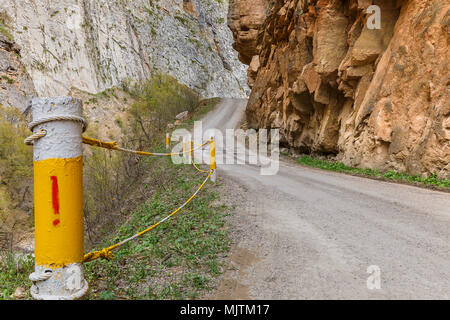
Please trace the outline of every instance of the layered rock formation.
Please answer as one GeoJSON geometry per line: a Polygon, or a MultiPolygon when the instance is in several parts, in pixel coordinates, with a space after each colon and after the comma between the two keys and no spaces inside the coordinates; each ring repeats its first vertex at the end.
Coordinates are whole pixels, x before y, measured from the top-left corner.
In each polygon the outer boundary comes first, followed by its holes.
{"type": "Polygon", "coordinates": [[[0,14],[7,19],[11,35],[17,45],[21,47],[21,60],[32,79],[38,95],[43,96],[66,95],[72,87],[92,93],[101,92],[110,87],[119,86],[124,83],[148,79],[152,73],[159,72],[169,74],[198,92],[204,97],[246,97],[246,66],[238,61],[236,52],[232,48],[232,35],[226,24],[227,3],[214,0],[137,0],[133,1],[113,0],[66,0],[62,1],[26,0],[0,0],[0,14]]]}
{"type": "Polygon", "coordinates": [[[399,171],[424,175],[437,174],[441,177],[450,177],[450,131],[449,66],[450,6],[448,1],[424,0],[385,1],[381,0],[272,0],[231,0],[228,23],[235,38],[234,46],[240,53],[240,60],[249,65],[249,84],[252,88],[246,114],[251,128],[280,128],[282,143],[300,152],[337,155],[337,159],[349,165],[399,171]],[[371,5],[377,5],[381,10],[381,29],[369,29],[367,21],[370,16],[365,10],[371,5]]]}

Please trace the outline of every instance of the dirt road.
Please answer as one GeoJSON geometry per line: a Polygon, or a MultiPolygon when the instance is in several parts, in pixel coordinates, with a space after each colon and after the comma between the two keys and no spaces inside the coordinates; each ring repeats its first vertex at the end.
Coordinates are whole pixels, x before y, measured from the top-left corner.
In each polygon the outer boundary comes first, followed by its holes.
{"type": "MultiPolygon", "coordinates": [[[[218,174],[223,184],[220,188],[225,202],[236,206],[236,215],[230,218],[234,231],[235,244],[230,257],[230,262],[217,290],[207,298],[220,299],[417,299],[450,299],[450,194],[404,185],[384,182],[281,163],[279,173],[274,176],[262,176],[258,167],[253,165],[221,165],[218,174]],[[369,276],[369,284],[376,289],[370,290],[367,285],[369,276]],[[376,271],[379,267],[379,279],[376,271]],[[377,289],[378,282],[382,288],[377,289]]],[[[204,118],[203,127],[220,129],[235,128],[243,115],[246,101],[226,99],[204,118]]]]}

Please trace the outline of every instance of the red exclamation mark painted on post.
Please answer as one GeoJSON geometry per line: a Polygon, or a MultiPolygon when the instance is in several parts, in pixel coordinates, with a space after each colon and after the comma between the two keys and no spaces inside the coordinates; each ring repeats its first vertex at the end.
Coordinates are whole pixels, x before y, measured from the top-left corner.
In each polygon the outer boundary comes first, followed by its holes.
{"type": "MultiPolygon", "coordinates": [[[[51,176],[52,186],[52,204],[54,212],[55,215],[59,215],[59,196],[58,181],[56,176],[51,176]]],[[[60,219],[56,219],[53,221],[53,225],[56,226],[60,223],[60,219]]]]}

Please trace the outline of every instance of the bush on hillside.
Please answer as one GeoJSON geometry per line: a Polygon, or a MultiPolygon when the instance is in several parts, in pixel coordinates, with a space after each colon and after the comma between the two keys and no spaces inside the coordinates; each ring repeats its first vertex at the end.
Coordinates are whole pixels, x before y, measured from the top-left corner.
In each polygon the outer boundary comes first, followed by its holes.
{"type": "Polygon", "coordinates": [[[24,138],[30,133],[26,126],[25,120],[22,114],[16,108],[7,108],[0,105],[0,231],[9,232],[15,218],[13,213],[19,210],[30,213],[31,211],[32,191],[31,193],[33,160],[32,157],[32,149],[24,144],[24,138]]]}
{"type": "MultiPolygon", "coordinates": [[[[132,210],[133,203],[138,204],[131,198],[137,187],[142,187],[144,179],[150,185],[163,183],[160,178],[165,174],[160,169],[162,159],[137,156],[133,154],[89,148],[84,164],[84,210],[88,234],[92,244],[102,237],[102,233],[109,229],[114,227],[114,222],[120,215],[120,211],[127,210],[132,210]]],[[[195,92],[183,85],[179,84],[177,80],[167,75],[158,75],[147,81],[136,85],[130,91],[136,101],[130,108],[124,118],[125,120],[120,119],[122,135],[119,142],[122,147],[135,150],[147,150],[165,152],[164,145],[165,128],[175,117],[179,113],[185,111],[193,112],[199,102],[199,97],[195,92]]],[[[99,136],[94,126],[87,135],[92,136],[99,136]]],[[[145,197],[142,191],[138,193],[145,197]]]]}
{"type": "Polygon", "coordinates": [[[160,75],[155,76],[148,81],[135,86],[132,92],[136,97],[137,102],[133,104],[130,110],[131,119],[130,128],[133,135],[143,136],[149,143],[153,138],[155,133],[163,130],[169,121],[172,121],[177,114],[186,111],[192,112],[199,103],[199,96],[192,90],[181,84],[175,79],[168,75],[160,75]]]}

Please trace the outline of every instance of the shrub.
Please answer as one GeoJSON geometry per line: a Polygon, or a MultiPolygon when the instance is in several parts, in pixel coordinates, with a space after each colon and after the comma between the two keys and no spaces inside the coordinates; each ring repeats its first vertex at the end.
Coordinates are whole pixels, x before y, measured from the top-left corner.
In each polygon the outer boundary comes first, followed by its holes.
{"type": "MultiPolygon", "coordinates": [[[[165,173],[160,171],[161,158],[143,158],[132,154],[93,148],[88,148],[85,153],[84,170],[84,197],[85,201],[84,210],[88,234],[93,244],[102,238],[104,232],[113,227],[120,215],[118,211],[132,210],[138,204],[131,198],[136,189],[143,186],[142,181],[144,177],[149,184],[162,184],[161,177],[165,173]]],[[[198,98],[197,94],[168,75],[158,75],[147,81],[133,86],[130,91],[137,102],[133,104],[124,117],[119,119],[122,134],[119,142],[121,146],[127,149],[165,152],[164,145],[165,128],[168,122],[173,120],[175,115],[186,110],[192,112],[198,104],[198,98]]],[[[98,137],[98,130],[91,126],[87,136],[98,137]]]]}
{"type": "Polygon", "coordinates": [[[6,108],[0,105],[0,232],[4,232],[8,233],[12,232],[18,218],[16,214],[18,209],[26,211],[31,211],[31,201],[32,167],[33,163],[32,154],[32,149],[24,144],[24,138],[31,133],[26,127],[24,119],[21,113],[17,110],[13,108],[6,108]]]}
{"type": "Polygon", "coordinates": [[[151,131],[161,132],[168,122],[174,119],[177,114],[186,110],[192,113],[199,101],[199,96],[192,90],[181,84],[171,76],[159,74],[155,76],[150,80],[134,87],[133,93],[136,97],[137,101],[130,109],[131,120],[130,127],[134,135],[138,134],[136,130],[141,131],[139,135],[143,134],[147,141],[151,141],[152,137],[151,131]]]}
{"type": "Polygon", "coordinates": [[[13,201],[18,200],[21,183],[24,179],[32,178],[32,149],[24,144],[24,138],[30,133],[26,126],[24,118],[20,112],[14,108],[6,108],[0,105],[0,184],[8,186],[9,193],[13,201]]]}

